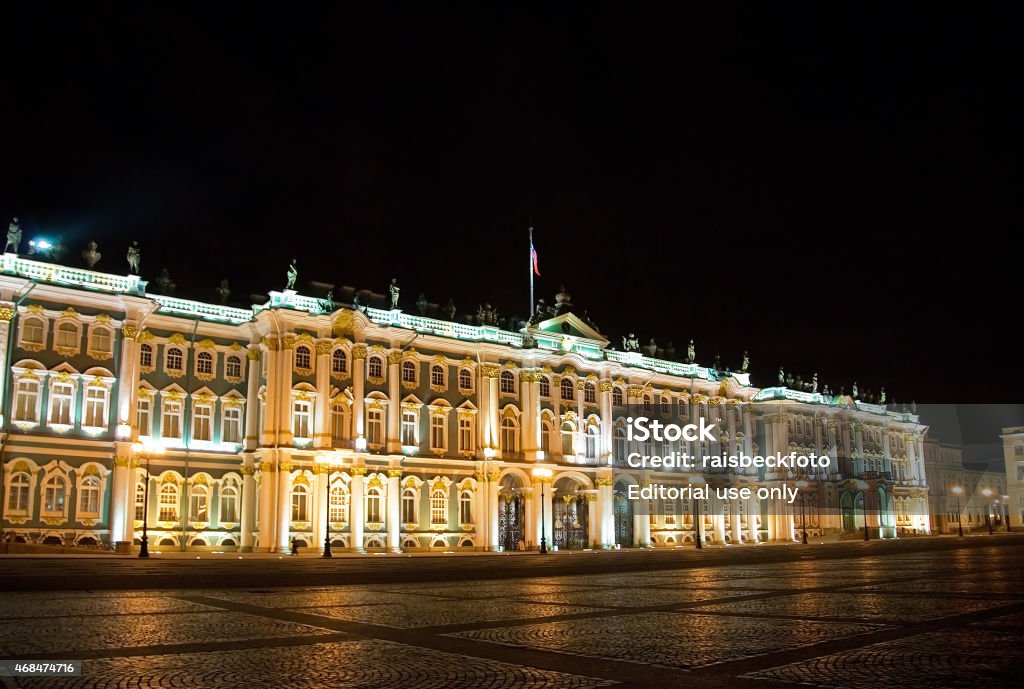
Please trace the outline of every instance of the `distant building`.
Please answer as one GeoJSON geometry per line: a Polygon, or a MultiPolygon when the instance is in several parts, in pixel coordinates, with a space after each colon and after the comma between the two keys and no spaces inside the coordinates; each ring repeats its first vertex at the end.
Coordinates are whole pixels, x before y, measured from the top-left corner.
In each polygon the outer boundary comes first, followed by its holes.
{"type": "Polygon", "coordinates": [[[958,533],[961,524],[965,533],[987,529],[990,522],[994,528],[1005,528],[1003,507],[1006,482],[1001,471],[968,469],[964,466],[962,448],[926,437],[924,443],[925,467],[929,496],[931,528],[934,533],[958,533]]]}
{"type": "Polygon", "coordinates": [[[1001,436],[1004,456],[1007,503],[1006,508],[1011,516],[1010,522],[1012,526],[1017,527],[1024,526],[1024,426],[1004,428],[1001,436]]]}
{"type": "Polygon", "coordinates": [[[573,307],[565,290],[526,327],[503,325],[489,304],[458,322],[450,305],[444,317],[395,309],[396,285],[386,301],[344,289],[326,299],[273,290],[265,303],[244,309],[150,293],[140,277],[102,273],[4,255],[0,277],[0,381],[4,536],[16,542],[137,545],[145,523],[153,548],[285,551],[293,540],[316,548],[329,537],[334,546],[357,551],[536,549],[542,538],[561,549],[693,545],[698,535],[707,542],[737,544],[798,539],[805,524],[811,536],[888,537],[930,530],[922,426],[915,414],[799,386],[753,387],[747,375],[657,356],[657,351],[618,350],[573,307]],[[688,485],[694,472],[624,467],[628,453],[657,454],[686,451],[689,455],[818,453],[832,457],[831,467],[812,472],[747,468],[707,470],[700,479],[717,487],[779,488],[781,482],[804,484],[798,501],[765,498],[654,501],[639,507],[626,497],[630,484],[688,485]],[[626,440],[626,417],[659,415],[683,423],[709,418],[721,429],[716,442],[626,440]]]}

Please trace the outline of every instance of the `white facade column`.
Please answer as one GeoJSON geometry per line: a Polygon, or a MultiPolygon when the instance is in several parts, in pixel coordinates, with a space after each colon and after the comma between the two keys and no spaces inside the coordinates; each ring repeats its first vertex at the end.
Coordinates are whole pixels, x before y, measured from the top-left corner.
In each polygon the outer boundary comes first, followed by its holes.
{"type": "Polygon", "coordinates": [[[610,470],[605,470],[609,475],[597,479],[598,492],[597,501],[598,511],[600,515],[599,527],[600,531],[597,543],[603,549],[613,548],[615,544],[613,478],[610,474],[610,470]]]}
{"type": "MultiPolygon", "coordinates": [[[[121,427],[134,425],[133,403],[138,385],[138,372],[136,346],[136,338],[138,330],[135,324],[126,322],[122,327],[120,364],[117,374],[117,435],[126,439],[137,437],[137,433],[130,433],[127,437],[121,432],[121,427]]],[[[0,345],[6,353],[5,337],[0,334],[0,345]]],[[[0,399],[3,399],[2,383],[0,383],[0,399]]],[[[6,326],[0,324],[0,331],[6,326]]]]}
{"type": "MultiPolygon", "coordinates": [[[[281,382],[278,390],[279,416],[279,431],[280,445],[290,446],[294,444],[294,436],[292,430],[292,388],[294,361],[294,350],[295,344],[293,337],[290,333],[282,338],[282,343],[277,362],[281,375],[272,379],[276,382],[281,382]]],[[[314,415],[315,413],[315,397],[314,399],[314,415]]],[[[273,388],[268,385],[268,390],[273,388]]]]}
{"type": "Polygon", "coordinates": [[[329,448],[333,446],[331,427],[330,392],[331,388],[330,375],[331,363],[330,359],[334,341],[328,340],[320,340],[315,343],[316,359],[316,399],[315,416],[313,422],[313,448],[329,448]]]}
{"type": "Polygon", "coordinates": [[[256,487],[252,457],[246,457],[241,468],[242,480],[240,523],[240,548],[242,552],[251,552],[253,548],[253,534],[255,527],[255,493],[256,487]]]}
{"type": "MultiPolygon", "coordinates": [[[[639,547],[651,547],[650,523],[651,517],[651,510],[650,501],[642,501],[646,502],[645,509],[634,510],[634,537],[635,545],[639,547]]],[[[648,478],[641,478],[639,484],[641,488],[651,484],[648,478]]]]}
{"type": "Polygon", "coordinates": [[[538,544],[534,536],[537,532],[537,516],[534,510],[534,490],[532,486],[528,486],[522,489],[524,525],[523,532],[527,550],[531,550],[537,548],[538,544]]]}
{"type": "Polygon", "coordinates": [[[919,486],[926,486],[926,476],[924,462],[923,435],[917,434],[914,441],[915,453],[915,458],[917,463],[919,486]]]}
{"type": "Polygon", "coordinates": [[[500,472],[495,468],[489,467],[487,488],[488,494],[488,525],[490,550],[495,551],[500,550],[501,544],[499,526],[499,495],[500,485],[499,478],[500,472]]]}
{"type": "Polygon", "coordinates": [[[919,480],[918,469],[918,465],[916,457],[916,445],[913,434],[904,434],[907,456],[908,474],[908,480],[914,485],[920,485],[916,482],[919,480]]]}
{"type": "Polygon", "coordinates": [[[613,456],[613,427],[614,419],[612,403],[612,394],[613,384],[611,380],[601,380],[598,385],[599,390],[598,397],[601,428],[599,456],[603,463],[611,466],[614,460],[613,456]]]}
{"type": "Polygon", "coordinates": [[[126,541],[130,543],[130,539],[126,537],[127,528],[134,516],[134,509],[130,510],[129,499],[130,494],[134,505],[135,484],[130,480],[131,466],[131,457],[128,453],[130,447],[122,447],[129,443],[117,443],[118,450],[122,450],[125,454],[118,453],[114,458],[114,468],[111,483],[110,516],[110,535],[111,545],[126,541]]]}
{"type": "Polygon", "coordinates": [[[258,345],[250,345],[247,351],[247,388],[244,435],[244,450],[253,452],[260,444],[259,419],[262,404],[259,398],[260,376],[260,349],[258,345]]]}
{"type": "MultiPolygon", "coordinates": [[[[390,453],[399,453],[402,449],[402,443],[400,435],[401,397],[400,389],[402,352],[398,349],[388,353],[388,389],[389,401],[386,412],[386,450],[390,453]]],[[[419,362],[415,363],[419,368],[419,362]]]]}
{"type": "Polygon", "coordinates": [[[263,355],[266,359],[266,389],[264,407],[264,419],[260,443],[264,447],[278,446],[277,434],[279,419],[280,395],[277,387],[279,383],[277,372],[281,354],[278,350],[278,342],[268,337],[263,339],[266,349],[263,355]]]}
{"type": "Polygon", "coordinates": [[[742,543],[742,530],[740,504],[740,498],[735,498],[730,501],[730,536],[732,545],[738,545],[742,543]]]}
{"type": "MultiPolygon", "coordinates": [[[[712,525],[714,542],[717,544],[725,544],[725,532],[724,506],[721,500],[712,492],[709,502],[712,512],[712,525]]],[[[709,492],[711,487],[709,486],[709,492]]]]}
{"type": "Polygon", "coordinates": [[[350,547],[354,552],[365,553],[364,542],[364,478],[366,471],[366,467],[351,467],[352,476],[350,484],[350,547]]]}
{"type": "Polygon", "coordinates": [[[498,451],[500,457],[500,418],[499,387],[500,369],[497,365],[484,365],[484,381],[486,385],[486,393],[488,397],[486,426],[489,434],[485,447],[491,447],[498,451]]]}
{"type": "Polygon", "coordinates": [[[536,461],[536,452],[538,448],[537,435],[535,430],[537,421],[535,417],[534,397],[532,393],[534,373],[528,370],[522,370],[519,375],[520,408],[522,413],[520,428],[520,441],[524,457],[528,461],[536,461]]]}
{"type": "Polygon", "coordinates": [[[259,486],[260,490],[259,511],[259,547],[260,551],[272,552],[276,543],[277,523],[276,519],[277,505],[274,500],[276,480],[275,464],[273,459],[264,459],[260,466],[259,486]]]}
{"type": "Polygon", "coordinates": [[[489,535],[487,526],[489,522],[489,494],[487,486],[486,470],[478,467],[475,475],[476,483],[476,488],[474,495],[473,521],[476,547],[483,550],[489,550],[489,535]]]}
{"type": "Polygon", "coordinates": [[[891,454],[891,447],[890,436],[888,428],[883,428],[882,437],[882,447],[883,461],[882,472],[890,472],[891,477],[895,478],[892,467],[891,454]]]}
{"type": "Polygon", "coordinates": [[[388,472],[387,493],[387,547],[393,553],[401,553],[401,484],[402,468],[390,468],[388,472]]]}
{"type": "Polygon", "coordinates": [[[292,482],[292,477],[291,473],[293,465],[289,462],[279,460],[279,468],[277,476],[278,482],[278,492],[277,497],[278,507],[277,548],[278,552],[288,552],[290,548],[290,522],[291,514],[290,505],[292,482]]]}
{"type": "Polygon", "coordinates": [[[867,468],[864,454],[863,435],[863,423],[851,424],[851,429],[853,433],[854,443],[857,458],[856,463],[858,467],[857,474],[862,476],[867,468]]]}
{"type": "Polygon", "coordinates": [[[352,409],[352,432],[357,450],[365,447],[365,443],[360,443],[359,439],[365,439],[365,425],[366,421],[364,410],[366,363],[367,348],[365,344],[354,344],[351,350],[352,357],[353,402],[352,409]]]}
{"type": "MultiPolygon", "coordinates": [[[[2,302],[0,305],[0,401],[7,398],[3,396],[7,393],[5,386],[7,377],[6,372],[10,371],[11,362],[8,359],[8,343],[9,339],[12,335],[11,330],[11,323],[17,313],[16,308],[12,302],[2,302]]],[[[0,427],[4,427],[7,420],[0,415],[0,427]]],[[[15,405],[11,404],[12,410],[15,405]]]]}
{"type": "Polygon", "coordinates": [[[548,478],[536,477],[533,483],[534,510],[536,530],[534,542],[539,549],[543,535],[546,539],[546,544],[550,552],[553,543],[552,516],[552,491],[553,485],[548,478]],[[543,519],[540,518],[543,511],[543,519]]]}
{"type": "Polygon", "coordinates": [[[586,443],[585,445],[586,421],[584,406],[585,380],[581,379],[576,381],[576,404],[577,426],[574,436],[574,454],[578,457],[585,454],[586,443]]]}
{"type": "Polygon", "coordinates": [[[827,433],[830,457],[829,475],[831,479],[835,480],[840,472],[840,465],[838,449],[837,428],[837,424],[835,420],[829,420],[827,423],[827,433]]]}
{"type": "Polygon", "coordinates": [[[313,464],[316,478],[316,487],[315,491],[316,505],[312,521],[314,542],[311,546],[323,550],[323,545],[327,531],[327,523],[329,519],[329,483],[331,467],[326,464],[313,464]]]}
{"type": "Polygon", "coordinates": [[[748,542],[755,544],[759,542],[759,530],[757,524],[760,514],[760,506],[759,501],[754,497],[748,498],[747,509],[747,520],[748,542]]]}

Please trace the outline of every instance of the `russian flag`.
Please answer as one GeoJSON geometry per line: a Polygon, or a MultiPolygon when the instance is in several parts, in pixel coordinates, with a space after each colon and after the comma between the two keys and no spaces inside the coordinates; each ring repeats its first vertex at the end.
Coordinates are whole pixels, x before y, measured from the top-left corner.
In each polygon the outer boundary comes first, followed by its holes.
{"type": "Polygon", "coordinates": [[[538,276],[540,276],[538,265],[538,256],[536,251],[531,242],[531,256],[533,268],[534,273],[538,276]]]}

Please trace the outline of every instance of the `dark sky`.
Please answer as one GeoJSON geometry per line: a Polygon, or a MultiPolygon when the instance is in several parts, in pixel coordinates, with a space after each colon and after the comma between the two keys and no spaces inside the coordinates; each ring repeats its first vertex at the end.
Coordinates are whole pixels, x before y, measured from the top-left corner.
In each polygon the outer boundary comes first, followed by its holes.
{"type": "Polygon", "coordinates": [[[383,291],[392,275],[400,278],[407,309],[422,290],[434,302],[453,297],[462,313],[489,299],[505,314],[527,310],[527,224],[533,222],[542,275],[536,288],[550,303],[561,282],[607,334],[697,343],[698,358],[708,364],[717,351],[734,367],[749,348],[755,384],[770,384],[779,365],[838,387],[887,388],[891,400],[927,402],[1018,402],[1023,368],[1002,315],[1019,308],[1020,156],[1020,47],[1009,5],[887,6],[880,10],[794,7],[703,15],[616,4],[505,4],[484,9],[435,3],[402,4],[374,14],[281,7],[262,15],[252,5],[135,7],[119,5],[40,11],[22,4],[0,10],[4,94],[0,214],[20,216],[27,236],[58,235],[73,251],[95,238],[105,256],[96,268],[124,272],[124,248],[133,237],[142,243],[144,278],[168,267],[182,296],[211,300],[220,278],[230,278],[236,299],[282,287],[288,258],[298,257],[300,287],[312,279],[383,291]]]}

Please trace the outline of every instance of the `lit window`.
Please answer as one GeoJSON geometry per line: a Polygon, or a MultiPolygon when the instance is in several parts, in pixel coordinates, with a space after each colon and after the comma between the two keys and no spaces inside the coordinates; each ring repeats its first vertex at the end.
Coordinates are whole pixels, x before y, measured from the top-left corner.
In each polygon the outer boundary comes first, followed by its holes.
{"type": "Polygon", "coordinates": [[[221,489],[219,520],[222,523],[234,523],[238,521],[238,489],[233,486],[227,486],[221,489]]]}
{"type": "Polygon", "coordinates": [[[403,491],[402,502],[402,522],[408,524],[418,524],[416,504],[416,490],[412,488],[407,488],[403,491]]]}
{"type": "Polygon", "coordinates": [[[383,431],[383,412],[379,409],[371,409],[367,411],[367,441],[370,446],[379,446],[383,445],[384,432],[383,431]]]}
{"type": "Polygon", "coordinates": [[[137,405],[139,436],[150,436],[152,431],[151,422],[151,400],[147,397],[139,397],[137,405]]]}
{"type": "Polygon", "coordinates": [[[412,361],[407,360],[402,362],[401,373],[401,380],[405,383],[416,383],[416,364],[412,361]]]}
{"type": "Polygon", "coordinates": [[[622,388],[618,387],[614,387],[612,391],[612,401],[613,405],[617,406],[621,406],[624,404],[622,388]]]}
{"type": "Polygon", "coordinates": [[[29,495],[30,485],[29,474],[20,472],[13,475],[8,483],[7,500],[7,511],[15,513],[27,514],[29,507],[29,495]]]}
{"type": "Polygon", "coordinates": [[[431,416],[431,449],[436,452],[442,452],[447,449],[446,426],[446,416],[439,414],[431,416]]]}
{"type": "Polygon", "coordinates": [[[159,521],[166,522],[175,522],[178,520],[179,498],[179,493],[178,488],[175,484],[167,483],[161,487],[159,497],[159,521]]]}
{"type": "Polygon", "coordinates": [[[348,408],[343,404],[335,404],[331,410],[331,424],[332,446],[339,447],[348,436],[348,408]]]}
{"type": "Polygon", "coordinates": [[[460,453],[473,453],[475,448],[474,435],[474,423],[472,415],[460,415],[459,420],[459,449],[460,453]]]}
{"type": "Polygon", "coordinates": [[[163,438],[176,439],[181,439],[181,427],[182,405],[181,401],[168,399],[163,404],[163,412],[161,428],[161,435],[163,438]]]}
{"type": "Polygon", "coordinates": [[[470,392],[473,388],[473,379],[470,369],[463,368],[459,370],[458,379],[458,383],[460,390],[470,392]]]}
{"type": "Polygon", "coordinates": [[[110,329],[105,327],[94,327],[91,332],[92,336],[92,343],[91,350],[97,353],[105,354],[111,352],[111,345],[112,341],[110,329]]]}
{"type": "Polygon", "coordinates": [[[331,522],[342,523],[348,521],[349,494],[346,486],[342,481],[338,480],[332,484],[329,495],[329,519],[331,522]]]}
{"type": "Polygon", "coordinates": [[[431,368],[431,386],[443,387],[445,383],[444,368],[440,365],[433,365],[431,368]]]}
{"type": "Polygon", "coordinates": [[[195,404],[194,409],[193,429],[192,436],[193,440],[200,441],[208,441],[212,440],[212,405],[206,404],[195,404]]]}
{"type": "Polygon", "coordinates": [[[403,446],[413,446],[417,445],[416,438],[416,425],[417,415],[415,411],[407,410],[403,410],[401,420],[401,438],[403,446]]]}
{"type": "Polygon", "coordinates": [[[541,376],[539,383],[539,393],[541,397],[548,398],[551,396],[550,385],[550,379],[546,376],[541,376]]]}
{"type": "Polygon", "coordinates": [[[560,396],[562,400],[570,400],[574,399],[575,393],[575,387],[572,380],[568,378],[562,378],[560,385],[560,396]]]}
{"type": "Polygon", "coordinates": [[[515,393],[515,377],[513,371],[505,370],[500,373],[500,391],[503,393],[515,393]]]}
{"type": "Polygon", "coordinates": [[[44,324],[42,320],[38,318],[26,318],[22,324],[22,343],[39,346],[41,347],[44,343],[44,324]]]}
{"type": "Polygon", "coordinates": [[[206,486],[198,485],[192,487],[189,516],[192,521],[205,522],[209,522],[209,492],[206,486]]]}
{"type": "Polygon", "coordinates": [[[51,387],[50,406],[50,416],[49,423],[52,425],[72,425],[72,406],[74,391],[74,387],[71,383],[57,382],[51,387]]]}
{"type": "Polygon", "coordinates": [[[242,436],[241,432],[242,424],[242,410],[240,406],[225,406],[223,415],[222,438],[222,442],[229,443],[237,443],[241,442],[242,436]]]}
{"type": "Polygon", "coordinates": [[[300,399],[296,399],[293,404],[293,437],[307,439],[311,437],[311,427],[313,407],[312,401],[300,399]]]}
{"type": "Polygon", "coordinates": [[[460,524],[473,524],[472,513],[472,494],[467,491],[463,491],[460,495],[459,508],[460,520],[460,524]]]}
{"type": "Polygon", "coordinates": [[[235,378],[237,379],[242,377],[242,366],[240,357],[232,355],[227,357],[225,365],[225,375],[229,378],[235,378]]]}
{"type": "Polygon", "coordinates": [[[553,430],[552,425],[548,420],[542,421],[541,444],[541,449],[547,456],[551,451],[551,437],[553,430]]]}
{"type": "Polygon", "coordinates": [[[196,373],[203,375],[213,375],[213,355],[209,352],[204,351],[197,354],[196,359],[196,373]]]}
{"type": "Polygon", "coordinates": [[[332,355],[332,372],[338,374],[343,374],[347,372],[347,357],[345,351],[340,349],[334,351],[332,355]]]}
{"type": "Polygon", "coordinates": [[[311,353],[309,348],[305,346],[298,346],[295,350],[295,367],[299,369],[311,369],[311,353]]]}
{"type": "Polygon", "coordinates": [[[653,400],[651,395],[645,394],[643,397],[643,407],[645,411],[651,411],[653,408],[653,400]]]}
{"type": "Polygon", "coordinates": [[[166,358],[166,370],[178,372],[183,371],[183,354],[181,349],[176,347],[171,347],[167,349],[166,358]]]}
{"type": "Polygon", "coordinates": [[[49,477],[44,485],[44,489],[42,514],[59,515],[64,515],[65,502],[67,490],[67,481],[62,477],[53,475],[49,477]]]}
{"type": "Polygon", "coordinates": [[[146,496],[146,488],[143,482],[136,483],[135,498],[134,521],[145,521],[145,512],[146,506],[145,502],[146,496]]]}
{"type": "Polygon", "coordinates": [[[596,403],[596,388],[593,382],[589,381],[585,383],[584,395],[584,399],[585,403],[596,403]]]}
{"type": "Polygon", "coordinates": [[[72,349],[77,349],[79,345],[79,333],[78,329],[73,323],[67,322],[58,324],[56,342],[57,347],[72,349]]]}
{"type": "Polygon", "coordinates": [[[447,497],[444,491],[440,489],[435,489],[431,494],[430,500],[431,520],[431,525],[446,525],[448,520],[447,511],[447,497]]]}
{"type": "Polygon", "coordinates": [[[625,461],[627,454],[627,449],[626,432],[624,426],[621,423],[614,428],[614,455],[615,459],[621,462],[625,461]]]}
{"type": "Polygon", "coordinates": [[[18,421],[34,423],[38,422],[39,396],[39,380],[27,378],[23,378],[19,380],[17,387],[14,416],[14,421],[18,421]]]}
{"type": "Polygon", "coordinates": [[[382,510],[382,491],[378,488],[371,488],[368,492],[366,498],[366,521],[370,523],[383,523],[382,510]]]}
{"type": "Polygon", "coordinates": [[[587,427],[586,444],[586,456],[589,458],[598,458],[599,433],[599,427],[596,425],[591,425],[587,427]]]}
{"type": "Polygon", "coordinates": [[[291,496],[291,521],[303,522],[308,521],[308,504],[309,492],[306,486],[302,484],[297,484],[292,487],[291,496]]]}
{"type": "Polygon", "coordinates": [[[383,378],[383,360],[378,356],[372,356],[367,360],[368,374],[369,378],[383,378]]]}
{"type": "Polygon", "coordinates": [[[106,388],[98,386],[91,386],[86,389],[86,394],[83,424],[84,426],[96,428],[105,428],[107,425],[107,403],[108,391],[106,388]]]}
{"type": "Polygon", "coordinates": [[[573,443],[575,431],[573,424],[569,422],[564,422],[561,427],[561,451],[564,456],[571,456],[575,454],[573,447],[574,443],[573,443]]]}
{"type": "Polygon", "coordinates": [[[140,347],[140,366],[144,368],[152,368],[153,364],[153,349],[151,345],[147,344],[142,344],[140,347]]]}
{"type": "Polygon", "coordinates": [[[511,418],[506,417],[501,421],[500,448],[503,453],[514,453],[518,452],[518,429],[515,421],[511,418]]]}

